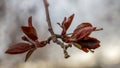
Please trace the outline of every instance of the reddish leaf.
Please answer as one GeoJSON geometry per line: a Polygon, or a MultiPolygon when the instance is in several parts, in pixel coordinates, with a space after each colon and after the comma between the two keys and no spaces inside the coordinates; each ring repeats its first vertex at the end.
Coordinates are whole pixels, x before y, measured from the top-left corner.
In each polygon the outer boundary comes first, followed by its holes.
{"type": "Polygon", "coordinates": [[[74,39],[74,37],[79,40],[83,38],[88,36],[90,33],[96,29],[96,27],[86,27],[82,29],[77,32],[73,37],[74,39]]]}
{"type": "Polygon", "coordinates": [[[77,26],[78,27],[74,30],[73,34],[74,33],[73,35],[77,33],[77,32],[83,28],[88,27],[92,27],[92,25],[90,23],[86,22],[84,23],[83,23],[77,26]]]}
{"type": "Polygon", "coordinates": [[[31,15],[28,19],[28,26],[32,27],[32,17],[31,15]]]}
{"type": "Polygon", "coordinates": [[[88,48],[83,48],[79,43],[75,43],[74,41],[73,45],[77,48],[83,50],[85,52],[89,52],[88,48]]]}
{"type": "Polygon", "coordinates": [[[83,50],[85,52],[89,52],[89,49],[87,48],[81,48],[81,50],[83,50]]]}
{"type": "Polygon", "coordinates": [[[85,27],[79,30],[76,31],[78,32],[75,32],[73,36],[68,40],[70,41],[75,41],[80,40],[84,38],[89,36],[91,33],[93,31],[97,28],[95,27],[85,27]]]}
{"type": "Polygon", "coordinates": [[[14,45],[11,46],[11,48],[10,46],[6,52],[8,54],[18,54],[23,53],[29,50],[35,46],[29,45],[31,44],[20,42],[22,43],[18,43],[14,45]]]}
{"type": "Polygon", "coordinates": [[[35,41],[36,40],[38,39],[36,31],[34,27],[32,27],[22,26],[21,28],[24,33],[31,39],[35,41]]]}
{"type": "Polygon", "coordinates": [[[99,47],[100,47],[100,41],[95,38],[88,37],[87,39],[80,40],[76,42],[73,43],[74,46],[84,51],[85,52],[89,52],[89,50],[93,52],[95,52],[90,49],[95,49],[99,47]]]}
{"type": "Polygon", "coordinates": [[[86,52],[87,52],[89,51],[85,50],[86,48],[90,50],[91,49],[95,49],[99,47],[100,47],[100,41],[95,38],[88,37],[90,38],[84,40],[80,40],[76,42],[81,45],[81,49],[86,52]]]}
{"type": "Polygon", "coordinates": [[[76,43],[79,43],[82,47],[82,48],[95,49],[99,47],[100,47],[100,41],[95,38],[88,37],[90,38],[83,40],[76,41],[78,42],[76,43]]]}
{"type": "Polygon", "coordinates": [[[66,32],[70,26],[74,17],[74,14],[72,14],[67,20],[66,17],[64,19],[62,23],[62,27],[63,29],[61,34],[63,35],[67,33],[66,32]]]}
{"type": "Polygon", "coordinates": [[[34,48],[29,51],[28,52],[26,55],[25,60],[25,62],[29,59],[32,54],[36,49],[37,48],[34,48]]]}

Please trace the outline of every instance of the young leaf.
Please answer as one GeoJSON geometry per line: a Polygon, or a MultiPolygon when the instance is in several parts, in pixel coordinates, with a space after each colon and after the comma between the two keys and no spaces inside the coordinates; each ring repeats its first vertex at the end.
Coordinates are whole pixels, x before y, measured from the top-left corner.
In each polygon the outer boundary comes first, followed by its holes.
{"type": "Polygon", "coordinates": [[[90,38],[84,40],[80,40],[76,42],[82,46],[82,48],[95,49],[99,47],[100,47],[100,41],[95,38],[88,37],[90,38]]]}
{"type": "Polygon", "coordinates": [[[32,27],[22,26],[21,28],[24,33],[31,39],[35,41],[36,40],[38,39],[36,31],[34,27],[32,27]]]}
{"type": "Polygon", "coordinates": [[[28,26],[32,27],[32,17],[31,15],[28,19],[28,26]]]}
{"type": "Polygon", "coordinates": [[[89,52],[89,50],[93,52],[95,52],[90,49],[95,49],[99,47],[100,47],[100,41],[95,38],[88,37],[88,38],[80,40],[76,42],[73,42],[73,45],[79,49],[83,50],[85,52],[89,52]]]}
{"type": "Polygon", "coordinates": [[[23,53],[33,48],[35,46],[29,45],[31,44],[20,42],[22,43],[18,43],[9,47],[7,51],[4,53],[11,54],[18,54],[23,53]]]}
{"type": "Polygon", "coordinates": [[[74,33],[73,35],[77,33],[77,32],[83,28],[88,27],[92,27],[92,24],[88,23],[89,22],[85,22],[81,24],[77,26],[78,27],[74,30],[73,34],[74,33]]]}
{"type": "Polygon", "coordinates": [[[93,31],[97,28],[95,27],[86,27],[84,28],[83,28],[79,30],[77,30],[77,33],[76,31],[72,37],[71,37],[70,41],[75,41],[80,40],[84,38],[89,36],[91,33],[93,31]]]}
{"type": "Polygon", "coordinates": [[[88,48],[83,48],[79,43],[75,43],[74,41],[73,45],[77,48],[84,51],[85,52],[89,52],[88,48]]]}
{"type": "Polygon", "coordinates": [[[89,49],[87,48],[83,48],[82,46],[81,50],[83,50],[85,52],[89,52],[89,49]]]}
{"type": "Polygon", "coordinates": [[[29,59],[32,54],[36,49],[37,48],[34,48],[29,51],[28,52],[26,55],[25,60],[25,62],[29,59]]]}
{"type": "Polygon", "coordinates": [[[63,29],[61,34],[63,35],[67,33],[66,32],[70,26],[74,17],[74,14],[72,14],[67,20],[66,17],[64,19],[62,23],[62,27],[63,29]]]}

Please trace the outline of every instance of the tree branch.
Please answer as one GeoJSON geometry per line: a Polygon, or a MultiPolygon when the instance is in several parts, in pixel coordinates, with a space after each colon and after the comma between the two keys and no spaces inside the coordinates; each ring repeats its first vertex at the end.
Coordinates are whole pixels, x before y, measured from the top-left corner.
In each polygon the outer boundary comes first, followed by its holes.
{"type": "MultiPolygon", "coordinates": [[[[58,35],[54,33],[51,23],[50,14],[49,16],[49,11],[48,6],[49,8],[49,2],[48,4],[47,0],[43,0],[45,8],[46,15],[46,19],[48,24],[48,29],[51,34],[51,35],[50,39],[49,37],[47,41],[49,44],[51,40],[55,43],[59,45],[60,45],[63,50],[65,57],[66,58],[70,57],[68,54],[67,50],[68,46],[65,46],[63,42],[60,41],[56,38],[60,38],[57,36],[58,35]]],[[[62,39],[62,38],[61,37],[61,39],[62,39]]]]}
{"type": "Polygon", "coordinates": [[[43,0],[45,8],[46,15],[46,19],[48,24],[48,30],[50,31],[51,35],[54,35],[53,29],[51,23],[49,12],[48,6],[49,8],[49,2],[48,4],[47,0],[43,0]]]}

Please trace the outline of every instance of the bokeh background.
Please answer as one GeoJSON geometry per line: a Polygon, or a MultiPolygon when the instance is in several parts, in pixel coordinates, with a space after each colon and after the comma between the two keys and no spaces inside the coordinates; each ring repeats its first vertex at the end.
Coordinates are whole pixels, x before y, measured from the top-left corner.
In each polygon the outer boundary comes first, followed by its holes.
{"type": "Polygon", "coordinates": [[[17,55],[8,55],[4,53],[9,46],[20,41],[22,41],[20,38],[23,34],[20,28],[22,24],[23,25],[27,25],[27,20],[29,16],[33,16],[33,23],[38,32],[39,40],[43,40],[47,38],[50,35],[46,28],[48,28],[46,23],[44,7],[42,0],[0,0],[0,68],[120,68],[120,18],[120,1],[118,0],[48,0],[50,5],[49,7],[50,11],[50,15],[53,27],[55,32],[59,34],[61,32],[61,28],[55,23],[59,22],[63,22],[62,21],[65,16],[67,17],[74,13],[75,15],[72,25],[69,30],[68,33],[73,31],[76,26],[81,23],[84,22],[89,22],[98,27],[98,28],[102,27],[104,30],[96,32],[93,32],[91,36],[98,38],[101,42],[101,47],[95,50],[95,53],[86,53],[74,47],[73,47],[67,50],[71,56],[69,59],[64,59],[64,57],[61,47],[53,43],[43,48],[41,48],[34,52],[34,53],[27,62],[24,62],[24,58],[26,53],[17,55]]]}

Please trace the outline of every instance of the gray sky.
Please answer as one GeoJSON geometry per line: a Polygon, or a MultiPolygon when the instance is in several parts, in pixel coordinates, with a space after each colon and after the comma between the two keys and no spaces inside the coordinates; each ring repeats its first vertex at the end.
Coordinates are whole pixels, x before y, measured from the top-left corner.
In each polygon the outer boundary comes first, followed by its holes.
{"type": "MultiPolygon", "coordinates": [[[[50,15],[52,23],[54,28],[53,28],[56,33],[60,33],[62,31],[56,23],[58,22],[62,22],[64,17],[67,17],[74,13],[75,15],[75,17],[71,26],[68,32],[72,32],[77,25],[83,22],[90,22],[95,26],[99,27],[100,28],[101,27],[105,30],[101,31],[92,33],[92,35],[90,36],[96,37],[101,40],[101,47],[96,50],[94,54],[90,53],[87,54],[80,50],[74,47],[68,50],[70,51],[67,51],[71,54],[71,58],[67,59],[69,60],[64,60],[62,50],[60,47],[55,44],[53,44],[47,47],[37,50],[34,54],[30,59],[32,59],[29,61],[32,61],[45,60],[57,62],[66,61],[64,62],[69,64],[73,63],[68,61],[73,61],[74,64],[72,65],[79,65],[78,62],[82,65],[89,65],[93,66],[98,63],[100,63],[102,67],[106,68],[107,66],[112,65],[118,64],[118,68],[119,67],[120,61],[120,49],[119,51],[120,45],[120,41],[119,37],[120,33],[119,29],[120,23],[120,1],[116,0],[48,0],[50,4],[50,8],[49,6],[50,11],[50,15]],[[91,65],[91,61],[94,61],[93,65],[92,63],[91,65]],[[101,60],[98,59],[101,58],[101,60]]],[[[21,25],[27,25],[27,19],[29,16],[33,16],[33,23],[38,32],[39,40],[43,40],[49,36],[47,29],[48,28],[46,23],[45,14],[44,8],[42,0],[0,0],[0,45],[1,43],[0,50],[0,61],[1,65],[3,65],[7,63],[10,67],[11,66],[15,63],[19,63],[23,62],[23,61],[25,54],[20,55],[16,55],[12,56],[13,55],[8,55],[4,54],[4,52],[11,44],[16,43],[19,41],[21,41],[20,37],[23,35],[20,28],[21,25]]],[[[6,67],[7,68],[7,64],[6,67]]]]}

